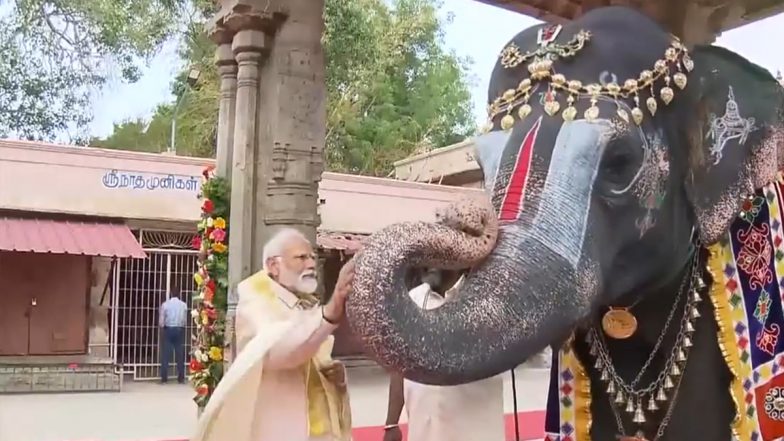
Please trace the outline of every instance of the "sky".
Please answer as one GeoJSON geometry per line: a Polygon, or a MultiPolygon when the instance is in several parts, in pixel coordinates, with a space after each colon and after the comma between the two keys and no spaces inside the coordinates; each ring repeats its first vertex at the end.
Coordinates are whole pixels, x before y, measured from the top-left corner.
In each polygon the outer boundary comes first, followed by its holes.
{"type": "MultiPolygon", "coordinates": [[[[462,57],[469,57],[473,62],[470,71],[471,87],[474,112],[478,123],[483,123],[487,89],[490,75],[499,52],[515,34],[538,22],[532,18],[471,0],[448,0],[441,14],[452,14],[453,20],[446,28],[445,45],[462,57]]],[[[140,117],[149,117],[159,103],[173,100],[170,90],[170,82],[180,67],[180,61],[177,56],[176,47],[170,45],[165,47],[151,62],[140,81],[133,84],[111,84],[97,96],[93,107],[95,118],[90,127],[92,136],[106,136],[112,132],[113,123],[140,117]]],[[[784,51],[779,47],[784,40],[784,13],[728,32],[721,36],[716,43],[740,54],[774,73],[778,70],[784,70],[784,51]]]]}

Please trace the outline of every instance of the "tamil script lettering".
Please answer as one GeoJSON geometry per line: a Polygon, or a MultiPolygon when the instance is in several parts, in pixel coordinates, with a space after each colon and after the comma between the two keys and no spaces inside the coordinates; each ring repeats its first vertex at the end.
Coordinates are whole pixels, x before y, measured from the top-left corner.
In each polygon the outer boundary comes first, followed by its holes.
{"type": "Polygon", "coordinates": [[[115,169],[109,171],[103,176],[102,181],[104,187],[112,189],[170,190],[176,190],[192,192],[198,191],[199,187],[199,178],[195,176],[168,175],[148,173],[128,172],[119,171],[115,169]]]}

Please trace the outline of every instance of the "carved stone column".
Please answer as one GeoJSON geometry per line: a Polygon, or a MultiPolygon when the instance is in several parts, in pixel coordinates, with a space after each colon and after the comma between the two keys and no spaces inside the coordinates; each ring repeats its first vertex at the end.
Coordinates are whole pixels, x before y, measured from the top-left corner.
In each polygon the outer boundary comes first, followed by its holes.
{"type": "MultiPolygon", "coordinates": [[[[229,291],[226,330],[227,347],[225,353],[228,365],[233,358],[234,338],[234,318],[237,302],[236,286],[240,281],[262,268],[263,246],[276,229],[285,225],[299,228],[315,242],[316,228],[320,221],[317,213],[318,185],[322,171],[322,155],[325,133],[325,101],[324,60],[321,45],[324,0],[223,0],[220,11],[210,24],[214,38],[224,38],[218,52],[222,83],[219,149],[232,162],[225,169],[225,176],[231,176],[231,201],[229,251],[229,291]],[[236,96],[232,98],[231,89],[233,70],[232,56],[236,63],[236,96]],[[229,109],[234,98],[234,115],[229,109]],[[226,50],[230,42],[231,54],[226,50]]],[[[228,161],[219,159],[219,170],[228,161]]]]}
{"type": "Polygon", "coordinates": [[[254,249],[258,247],[255,240],[257,227],[254,223],[257,165],[259,161],[259,152],[257,147],[255,115],[257,110],[259,79],[259,65],[263,57],[266,39],[263,32],[254,29],[240,30],[234,37],[231,47],[238,65],[237,76],[237,84],[233,128],[231,175],[231,201],[228,274],[229,282],[229,289],[227,305],[226,339],[229,346],[225,352],[227,364],[233,360],[235,344],[234,329],[234,320],[238,299],[236,290],[238,283],[259,269],[261,263],[254,260],[254,249]]]}
{"type": "Polygon", "coordinates": [[[220,76],[220,98],[217,136],[216,175],[231,179],[231,175],[233,156],[233,144],[235,117],[237,78],[238,67],[232,49],[231,38],[228,38],[228,42],[221,42],[216,51],[216,62],[220,76]]]}
{"type": "Polygon", "coordinates": [[[297,227],[315,243],[317,226],[321,223],[317,212],[318,198],[318,186],[323,169],[323,151],[326,133],[326,102],[324,57],[321,41],[324,25],[323,18],[324,0],[279,0],[279,4],[286,8],[287,19],[280,24],[268,59],[262,68],[261,107],[258,117],[260,146],[264,158],[271,158],[271,163],[263,168],[267,174],[259,182],[257,201],[260,207],[255,221],[268,227],[259,239],[263,242],[277,229],[284,226],[297,227]]]}

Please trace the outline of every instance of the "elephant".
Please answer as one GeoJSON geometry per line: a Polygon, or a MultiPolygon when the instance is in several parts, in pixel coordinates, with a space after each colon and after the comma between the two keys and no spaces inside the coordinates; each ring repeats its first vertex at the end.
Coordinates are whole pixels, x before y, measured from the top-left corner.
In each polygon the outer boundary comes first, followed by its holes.
{"type": "MultiPolygon", "coordinates": [[[[349,325],[378,363],[415,381],[435,385],[456,385],[479,380],[510,370],[544,349],[570,347],[591,378],[590,439],[603,441],[615,439],[730,440],[736,411],[728,387],[733,378],[716,337],[719,331],[712,302],[703,301],[714,279],[705,268],[709,245],[716,244],[737,216],[745,197],[775,180],[784,160],[784,90],[769,72],[727,49],[715,46],[687,47],[647,16],[631,8],[616,6],[595,9],[565,25],[540,24],[518,33],[500,54],[488,87],[489,130],[474,140],[487,197],[459,203],[444,211],[438,221],[393,224],[372,235],[357,256],[354,286],[346,306],[349,325]],[[659,381],[663,368],[671,369],[670,351],[680,362],[685,356],[678,345],[688,348],[688,367],[678,381],[677,408],[651,415],[636,433],[620,433],[619,424],[631,427],[638,414],[613,411],[612,394],[604,389],[602,361],[613,363],[613,373],[628,382],[642,369],[640,384],[659,381]],[[471,269],[458,294],[439,309],[422,311],[406,297],[405,274],[419,266],[471,269]],[[595,360],[596,339],[601,339],[612,359],[595,360]]],[[[630,402],[629,408],[639,410],[641,402],[630,402]]]]}

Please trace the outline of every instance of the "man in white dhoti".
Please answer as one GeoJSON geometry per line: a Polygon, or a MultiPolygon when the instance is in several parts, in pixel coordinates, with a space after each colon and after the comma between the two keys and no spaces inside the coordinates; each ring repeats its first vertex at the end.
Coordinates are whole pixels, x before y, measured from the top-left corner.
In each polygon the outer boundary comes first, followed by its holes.
{"type": "Polygon", "coordinates": [[[350,260],[341,270],[332,296],[326,305],[320,306],[317,298],[316,257],[311,243],[297,230],[285,229],[278,232],[265,246],[263,253],[264,269],[240,283],[238,289],[239,300],[236,319],[237,356],[215,391],[199,420],[193,441],[345,441],[351,438],[351,419],[343,365],[330,359],[334,339],[332,335],[343,315],[345,300],[351,288],[354,263],[350,260]]]}
{"type": "MultiPolygon", "coordinates": [[[[408,441],[505,441],[505,428],[503,404],[503,379],[500,375],[476,382],[455,386],[435,386],[420,384],[403,378],[397,373],[391,373],[387,420],[385,427],[384,441],[399,441],[403,438],[398,425],[403,406],[406,408],[408,425],[408,441]]],[[[445,290],[445,298],[436,291],[439,287],[442,292],[457,278],[457,274],[428,270],[423,279],[423,283],[409,292],[410,297],[421,307],[427,309],[437,308],[458,291],[464,277],[458,280],[451,289],[445,290]]]]}

